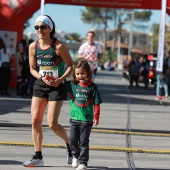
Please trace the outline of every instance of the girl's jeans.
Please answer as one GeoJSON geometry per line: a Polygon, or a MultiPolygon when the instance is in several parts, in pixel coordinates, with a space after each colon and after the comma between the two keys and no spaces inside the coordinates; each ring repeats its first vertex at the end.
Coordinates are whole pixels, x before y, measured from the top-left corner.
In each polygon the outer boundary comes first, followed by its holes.
{"type": "Polygon", "coordinates": [[[86,164],[86,166],[89,159],[89,139],[91,131],[92,126],[91,125],[87,125],[77,124],[70,122],[69,140],[70,148],[71,148],[73,157],[78,159],[80,164],[86,164]]]}

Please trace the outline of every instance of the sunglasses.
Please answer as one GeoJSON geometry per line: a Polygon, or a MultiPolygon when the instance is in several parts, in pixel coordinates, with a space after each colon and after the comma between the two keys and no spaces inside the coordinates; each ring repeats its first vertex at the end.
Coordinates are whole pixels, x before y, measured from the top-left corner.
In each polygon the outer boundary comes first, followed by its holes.
{"type": "Polygon", "coordinates": [[[47,29],[48,26],[47,25],[43,25],[39,26],[37,25],[33,27],[36,29],[34,30],[39,30],[39,29],[43,30],[47,29]]]}

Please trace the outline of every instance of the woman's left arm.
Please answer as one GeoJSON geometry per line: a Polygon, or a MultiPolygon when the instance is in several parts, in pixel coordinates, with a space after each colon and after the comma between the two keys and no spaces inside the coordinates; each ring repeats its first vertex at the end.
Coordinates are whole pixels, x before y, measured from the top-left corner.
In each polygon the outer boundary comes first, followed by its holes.
{"type": "Polygon", "coordinates": [[[61,55],[61,57],[67,66],[67,68],[65,72],[62,76],[62,77],[59,78],[62,83],[67,77],[68,77],[72,70],[73,65],[73,61],[70,54],[69,54],[68,50],[64,44],[60,42],[58,42],[56,46],[57,51],[56,52],[60,57],[61,55]]]}

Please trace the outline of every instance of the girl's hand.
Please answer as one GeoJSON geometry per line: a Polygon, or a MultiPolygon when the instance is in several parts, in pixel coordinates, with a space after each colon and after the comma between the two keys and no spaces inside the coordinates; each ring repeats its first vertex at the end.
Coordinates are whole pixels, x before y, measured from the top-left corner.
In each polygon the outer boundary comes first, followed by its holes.
{"type": "Polygon", "coordinates": [[[93,120],[93,126],[97,126],[99,124],[99,120],[93,120]]]}

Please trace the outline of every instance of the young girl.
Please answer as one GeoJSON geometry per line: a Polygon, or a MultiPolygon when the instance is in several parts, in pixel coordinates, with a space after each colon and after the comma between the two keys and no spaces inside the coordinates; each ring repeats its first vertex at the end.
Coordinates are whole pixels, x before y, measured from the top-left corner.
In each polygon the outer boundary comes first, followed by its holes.
{"type": "Polygon", "coordinates": [[[75,170],[83,170],[87,169],[87,165],[89,158],[89,139],[91,131],[91,129],[93,125],[95,126],[99,124],[100,106],[102,102],[98,89],[95,83],[92,82],[92,72],[89,65],[87,61],[83,60],[74,63],[73,70],[70,81],[65,82],[70,98],[70,123],[69,142],[73,157],[72,163],[72,167],[77,169],[75,170]]]}

